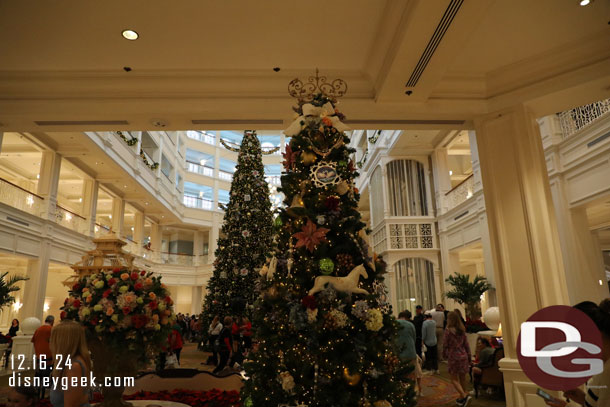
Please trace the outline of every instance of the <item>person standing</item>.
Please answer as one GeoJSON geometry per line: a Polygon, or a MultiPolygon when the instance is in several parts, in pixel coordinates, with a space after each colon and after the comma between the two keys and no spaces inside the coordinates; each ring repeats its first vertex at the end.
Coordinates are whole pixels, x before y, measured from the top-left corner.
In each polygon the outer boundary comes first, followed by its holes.
{"type": "Polygon", "coordinates": [[[471,400],[470,394],[466,392],[466,376],[470,371],[471,351],[465,333],[465,328],[458,314],[454,312],[449,312],[447,320],[447,328],[444,332],[444,342],[443,355],[448,361],[448,370],[451,377],[452,384],[460,396],[456,401],[459,407],[463,407],[467,406],[471,400]]]}
{"type": "Polygon", "coordinates": [[[220,360],[218,366],[214,369],[212,373],[215,374],[221,371],[226,367],[228,362],[232,355],[233,351],[233,338],[231,333],[231,329],[233,322],[231,317],[228,316],[224,318],[224,322],[223,327],[220,333],[218,338],[220,345],[218,352],[220,360]]]}
{"type": "Polygon", "coordinates": [[[170,334],[169,339],[170,351],[175,354],[178,365],[180,365],[180,354],[183,347],[183,340],[182,336],[180,332],[180,326],[174,325],[170,334]]]}
{"type": "Polygon", "coordinates": [[[432,372],[433,373],[439,374],[438,363],[438,357],[436,333],[436,324],[429,312],[424,315],[424,321],[422,325],[422,341],[427,349],[425,353],[426,361],[425,359],[424,369],[432,372]]]}
{"type": "Polygon", "coordinates": [[[442,304],[437,304],[436,309],[431,312],[432,319],[436,322],[436,328],[435,332],[438,352],[437,359],[439,360],[443,360],[442,354],[443,348],[443,337],[444,329],[446,322],[444,307],[442,304]]]}
{"type": "Polygon", "coordinates": [[[5,335],[11,339],[8,347],[6,351],[5,352],[5,359],[4,368],[6,369],[8,368],[9,358],[12,351],[13,341],[12,343],[12,338],[16,336],[18,331],[19,331],[19,320],[17,319],[13,319],[7,335],[5,335]]]}
{"type": "Polygon", "coordinates": [[[421,368],[421,360],[416,353],[415,346],[415,342],[416,334],[415,327],[411,319],[412,314],[408,309],[399,313],[397,322],[399,323],[400,327],[399,331],[398,331],[397,344],[399,348],[399,359],[403,362],[410,364],[414,367],[411,377],[415,379],[417,384],[417,393],[421,395],[421,379],[422,375],[421,368]]]}
{"type": "Polygon", "coordinates": [[[220,345],[218,341],[218,338],[222,329],[223,329],[223,325],[220,321],[220,316],[216,315],[210,325],[208,330],[209,338],[210,343],[212,347],[212,355],[208,361],[209,364],[218,365],[218,350],[220,345]]]}
{"type": "Polygon", "coordinates": [[[416,314],[413,319],[413,323],[415,327],[416,331],[415,347],[416,353],[421,359],[422,355],[422,325],[424,321],[423,308],[421,305],[416,305],[416,314]]]}
{"type": "Polygon", "coordinates": [[[50,400],[53,407],[89,407],[89,386],[84,386],[83,383],[89,375],[91,368],[91,360],[83,326],[76,322],[71,320],[65,320],[52,329],[50,341],[50,348],[54,356],[61,355],[62,365],[58,366],[53,372],[54,379],[57,379],[61,383],[63,376],[67,377],[68,386],[66,390],[59,385],[50,391],[50,400]],[[70,364],[66,363],[69,359],[70,364]]]}
{"type": "MultiPolygon", "coordinates": [[[[53,357],[51,352],[50,343],[52,328],[54,324],[54,316],[48,315],[45,319],[45,324],[39,327],[35,332],[31,340],[33,344],[35,353],[38,360],[37,368],[35,373],[35,377],[39,377],[40,383],[42,383],[44,377],[48,377],[51,375],[53,364],[53,357]],[[47,366],[43,370],[39,366],[47,366]],[[41,364],[42,359],[46,363],[41,364]]],[[[44,399],[46,389],[41,385],[39,390],[40,394],[39,398],[44,399]]]]}

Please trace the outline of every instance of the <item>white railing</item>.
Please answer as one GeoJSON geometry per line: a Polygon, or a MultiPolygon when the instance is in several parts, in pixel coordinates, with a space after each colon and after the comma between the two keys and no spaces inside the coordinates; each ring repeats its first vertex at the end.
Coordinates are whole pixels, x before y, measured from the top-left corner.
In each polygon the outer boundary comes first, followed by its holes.
{"type": "Polygon", "coordinates": [[[473,196],[474,190],[474,177],[472,173],[470,176],[465,179],[445,194],[445,199],[449,210],[450,210],[458,206],[473,196]]]}
{"type": "Polygon", "coordinates": [[[187,171],[192,173],[196,173],[202,175],[210,177],[214,177],[214,169],[209,167],[203,166],[199,164],[188,161],[187,162],[187,171]]]}
{"type": "Polygon", "coordinates": [[[386,219],[382,224],[377,227],[372,236],[372,242],[375,252],[382,253],[391,250],[426,249],[436,249],[435,229],[433,223],[417,221],[412,221],[405,219],[386,219]]]}
{"type": "Polygon", "coordinates": [[[127,252],[135,255],[139,255],[140,246],[138,243],[127,237],[124,237],[125,242],[126,240],[126,245],[123,246],[123,250],[127,252]]]}
{"type": "Polygon", "coordinates": [[[187,132],[187,137],[199,141],[209,144],[214,145],[216,144],[216,140],[215,136],[204,131],[196,131],[190,130],[188,131],[187,132]]]}
{"type": "Polygon", "coordinates": [[[212,210],[213,205],[213,201],[194,196],[184,195],[183,198],[183,202],[186,207],[193,208],[209,210],[212,210]]]}
{"type": "Polygon", "coordinates": [[[222,180],[231,181],[232,181],[233,174],[228,172],[223,171],[219,171],[219,175],[218,178],[222,180]]]}
{"type": "Polygon", "coordinates": [[[72,230],[79,232],[83,232],[86,220],[85,218],[81,216],[58,205],[56,205],[55,216],[55,221],[59,224],[72,230]]]}
{"type": "Polygon", "coordinates": [[[36,216],[40,216],[43,206],[44,199],[36,194],[30,192],[25,189],[14,184],[9,181],[0,178],[0,202],[1,202],[7,205],[36,216]]]}
{"type": "Polygon", "coordinates": [[[587,105],[578,107],[577,108],[557,113],[562,131],[564,140],[578,131],[584,128],[603,116],[604,116],[610,112],[610,98],[587,105]]]}
{"type": "Polygon", "coordinates": [[[96,223],[94,229],[94,234],[96,238],[98,238],[106,235],[110,233],[111,231],[111,227],[106,226],[99,223],[96,223]]]}

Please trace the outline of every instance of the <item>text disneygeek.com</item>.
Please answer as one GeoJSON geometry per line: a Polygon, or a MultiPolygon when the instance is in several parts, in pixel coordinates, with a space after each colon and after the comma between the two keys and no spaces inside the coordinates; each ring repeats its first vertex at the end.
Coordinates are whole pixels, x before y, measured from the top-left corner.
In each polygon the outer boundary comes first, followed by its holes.
{"type": "Polygon", "coordinates": [[[20,372],[14,372],[9,379],[9,387],[30,387],[39,388],[41,387],[65,391],[72,387],[92,388],[101,387],[135,387],[135,377],[104,377],[103,380],[99,380],[90,373],[89,376],[75,377],[69,377],[65,376],[57,377],[22,376],[20,372]]]}

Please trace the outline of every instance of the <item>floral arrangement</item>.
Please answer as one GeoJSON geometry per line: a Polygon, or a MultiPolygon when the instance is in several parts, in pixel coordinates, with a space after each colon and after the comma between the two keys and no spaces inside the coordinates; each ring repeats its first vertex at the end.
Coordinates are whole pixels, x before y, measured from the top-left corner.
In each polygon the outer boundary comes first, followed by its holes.
{"type": "Polygon", "coordinates": [[[466,332],[469,333],[477,333],[477,332],[489,330],[489,329],[481,319],[473,319],[467,318],[465,324],[466,332]]]}
{"type": "Polygon", "coordinates": [[[128,139],[123,132],[119,131],[117,131],[117,133],[122,140],[129,146],[132,146],[138,143],[138,139],[131,136],[130,137],[132,138],[128,139]]]}
{"type": "Polygon", "coordinates": [[[61,319],[70,319],[78,321],[85,326],[89,334],[99,339],[111,349],[128,351],[143,362],[154,353],[158,352],[161,346],[165,345],[175,318],[172,309],[173,302],[165,285],[161,283],[161,277],[156,277],[150,272],[116,268],[110,271],[103,271],[82,277],[73,285],[65,302],[60,315],[61,319]]]}
{"type": "Polygon", "coordinates": [[[143,161],[145,165],[149,167],[151,170],[155,170],[159,167],[159,163],[157,162],[150,163],[147,158],[145,153],[143,149],[140,149],[140,153],[139,154],[143,161]]]}

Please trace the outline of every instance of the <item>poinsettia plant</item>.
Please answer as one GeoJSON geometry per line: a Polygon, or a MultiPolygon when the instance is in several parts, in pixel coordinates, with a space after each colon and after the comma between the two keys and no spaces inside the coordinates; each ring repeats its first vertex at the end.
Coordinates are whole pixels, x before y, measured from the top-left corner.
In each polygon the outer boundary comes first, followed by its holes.
{"type": "Polygon", "coordinates": [[[72,286],[61,310],[60,319],[70,319],[78,321],[86,328],[90,338],[97,338],[107,347],[117,353],[127,352],[137,358],[138,362],[144,363],[154,354],[167,344],[168,337],[175,318],[173,311],[173,302],[165,285],[161,283],[161,277],[155,276],[150,272],[117,268],[107,271],[102,271],[83,277],[72,286]]]}

